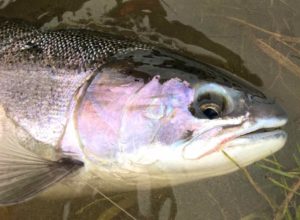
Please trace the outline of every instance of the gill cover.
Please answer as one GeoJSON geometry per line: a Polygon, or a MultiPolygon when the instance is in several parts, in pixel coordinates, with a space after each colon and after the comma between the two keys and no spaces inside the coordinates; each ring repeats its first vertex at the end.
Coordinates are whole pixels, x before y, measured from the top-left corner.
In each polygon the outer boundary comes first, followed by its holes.
{"type": "Polygon", "coordinates": [[[177,78],[173,78],[162,83],[159,76],[155,76],[150,80],[145,82],[143,79],[120,73],[110,68],[103,68],[101,72],[95,77],[90,85],[87,89],[78,109],[77,126],[81,142],[83,143],[85,152],[91,155],[97,156],[104,159],[115,159],[119,153],[132,153],[137,152],[143,147],[153,143],[171,144],[183,138],[185,134],[191,127],[185,127],[193,123],[180,123],[183,121],[189,121],[193,118],[188,108],[194,97],[193,91],[190,87],[188,83],[177,78]]]}

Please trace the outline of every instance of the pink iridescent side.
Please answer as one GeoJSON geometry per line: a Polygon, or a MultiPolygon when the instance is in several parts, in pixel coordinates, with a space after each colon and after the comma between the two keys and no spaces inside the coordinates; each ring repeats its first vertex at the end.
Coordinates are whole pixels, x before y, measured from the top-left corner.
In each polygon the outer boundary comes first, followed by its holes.
{"type": "Polygon", "coordinates": [[[96,77],[88,89],[79,110],[78,121],[78,130],[81,141],[90,153],[102,157],[114,157],[116,153],[121,152],[133,153],[140,147],[146,146],[159,143],[170,145],[182,139],[189,130],[192,130],[195,119],[188,110],[188,108],[194,97],[194,92],[187,82],[175,78],[164,82],[160,82],[159,76],[155,76],[152,80],[145,84],[143,80],[139,80],[131,76],[120,74],[110,74],[104,72],[96,77]]]}

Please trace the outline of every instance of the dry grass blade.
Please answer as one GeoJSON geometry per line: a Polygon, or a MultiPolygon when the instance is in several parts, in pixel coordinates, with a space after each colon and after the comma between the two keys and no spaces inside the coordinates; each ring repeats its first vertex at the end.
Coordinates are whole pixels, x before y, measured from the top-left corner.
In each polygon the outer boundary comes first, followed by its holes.
{"type": "Polygon", "coordinates": [[[299,172],[286,172],[278,169],[263,165],[264,164],[258,164],[258,166],[273,173],[278,174],[278,175],[290,178],[297,178],[299,176],[299,172]]]}
{"type": "MultiPolygon", "coordinates": [[[[79,215],[82,214],[85,210],[98,203],[104,201],[106,201],[106,198],[99,198],[101,199],[97,199],[90,203],[82,207],[74,213],[77,214],[75,215],[79,215]]],[[[117,195],[113,197],[109,197],[112,199],[116,198],[121,196],[122,195],[117,195]]]]}
{"type": "Polygon", "coordinates": [[[227,18],[234,21],[238,22],[252,28],[260,31],[270,35],[274,37],[282,40],[287,42],[294,43],[300,43],[300,37],[293,37],[284,35],[270,31],[267,30],[250,23],[247,22],[247,21],[240,19],[228,16],[225,17],[227,18]]]}
{"type": "Polygon", "coordinates": [[[298,190],[299,190],[300,186],[300,179],[298,179],[298,181],[292,186],[291,190],[286,197],[280,206],[274,218],[274,220],[279,220],[283,219],[286,211],[288,207],[288,205],[298,190]]]}
{"type": "MultiPolygon", "coordinates": [[[[283,164],[282,166],[280,163],[273,159],[273,160],[266,158],[262,160],[264,161],[273,165],[274,165],[279,168],[283,168],[283,164]]],[[[258,165],[260,165],[259,163],[258,165]]]]}
{"type": "Polygon", "coordinates": [[[137,218],[136,218],[127,211],[122,207],[123,204],[121,204],[121,207],[119,204],[115,202],[110,198],[107,196],[102,192],[92,185],[88,183],[86,183],[90,188],[94,190],[98,193],[104,198],[108,201],[118,209],[127,215],[130,219],[135,220],[137,220],[137,218]]]}
{"type": "MultiPolygon", "coordinates": [[[[268,178],[274,185],[279,187],[289,192],[292,192],[293,190],[293,189],[288,187],[286,183],[282,184],[282,183],[270,177],[268,177],[268,178]]],[[[298,192],[294,192],[295,194],[300,195],[298,192]]]]}
{"type": "MultiPolygon", "coordinates": [[[[100,215],[97,219],[98,220],[110,220],[114,219],[119,215],[121,210],[117,207],[116,206],[112,206],[112,207],[108,209],[100,215]]],[[[118,202],[118,205],[122,207],[124,209],[130,208],[135,202],[132,197],[128,197],[118,202]]]]}
{"type": "Polygon", "coordinates": [[[256,39],[256,43],[261,50],[277,62],[284,67],[293,73],[297,76],[300,77],[300,67],[294,63],[288,58],[278,51],[270,46],[270,45],[266,43],[262,40],[260,39],[256,39]]]}
{"type": "Polygon", "coordinates": [[[293,44],[288,43],[279,39],[277,40],[284,45],[292,51],[298,54],[300,54],[300,50],[299,50],[292,46],[293,44]]]}
{"type": "Polygon", "coordinates": [[[256,183],[250,174],[245,168],[240,166],[234,159],[223,150],[222,149],[222,153],[232,162],[240,169],[243,171],[246,177],[250,183],[254,188],[257,192],[258,193],[264,198],[272,209],[274,211],[275,211],[277,206],[274,203],[268,196],[256,183]]]}

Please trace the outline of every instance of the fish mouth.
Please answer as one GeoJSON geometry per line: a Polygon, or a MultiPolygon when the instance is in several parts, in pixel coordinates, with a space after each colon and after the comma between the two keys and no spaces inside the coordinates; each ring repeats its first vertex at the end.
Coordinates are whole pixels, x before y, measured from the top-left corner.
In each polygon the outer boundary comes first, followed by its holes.
{"type": "Polygon", "coordinates": [[[198,136],[198,140],[193,143],[193,139],[190,140],[187,145],[183,147],[183,159],[198,160],[209,155],[222,152],[222,150],[231,149],[247,149],[253,146],[259,146],[260,149],[265,148],[269,148],[273,153],[283,147],[286,141],[287,137],[287,133],[281,129],[287,122],[287,118],[270,118],[268,119],[257,119],[254,121],[248,120],[244,122],[237,125],[229,126],[216,126],[210,129],[198,136]],[[274,147],[269,145],[274,144],[274,147]]]}
{"type": "Polygon", "coordinates": [[[265,128],[259,129],[255,131],[253,131],[249,133],[244,134],[238,137],[239,138],[256,139],[258,139],[272,136],[279,133],[285,133],[287,132],[283,131],[282,127],[277,127],[275,128],[265,128]]]}
{"type": "Polygon", "coordinates": [[[231,148],[237,146],[253,145],[257,143],[258,142],[263,142],[271,139],[280,141],[285,143],[285,142],[287,138],[287,133],[283,130],[283,126],[287,123],[287,119],[273,119],[271,124],[270,121],[265,121],[262,123],[257,123],[258,125],[257,126],[253,126],[254,128],[247,129],[241,134],[237,137],[227,142],[224,147],[228,148],[229,147],[231,148]]]}
{"type": "Polygon", "coordinates": [[[271,140],[277,140],[281,142],[285,142],[287,138],[287,134],[284,130],[280,129],[274,129],[274,130],[259,132],[253,132],[240,136],[237,138],[230,141],[224,145],[224,148],[230,148],[247,146],[254,145],[259,142],[262,142],[271,140]]]}

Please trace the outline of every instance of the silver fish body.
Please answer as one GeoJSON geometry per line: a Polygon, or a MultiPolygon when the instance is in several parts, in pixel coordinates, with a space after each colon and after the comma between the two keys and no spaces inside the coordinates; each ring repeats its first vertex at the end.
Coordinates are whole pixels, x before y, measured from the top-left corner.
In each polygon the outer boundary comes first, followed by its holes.
{"type": "Polygon", "coordinates": [[[172,52],[145,44],[97,32],[82,30],[68,30],[42,31],[27,23],[2,19],[0,23],[0,103],[7,122],[3,121],[0,152],[0,205],[13,204],[27,200],[72,173],[87,182],[92,182],[110,189],[130,189],[142,182],[150,182],[153,187],[160,187],[169,184],[177,184],[228,173],[238,169],[235,163],[225,155],[224,151],[241,166],[246,166],[275,152],[284,146],[287,137],[286,133],[279,128],[287,123],[287,117],[283,110],[250,84],[219,68],[183,57],[172,52]]]}

